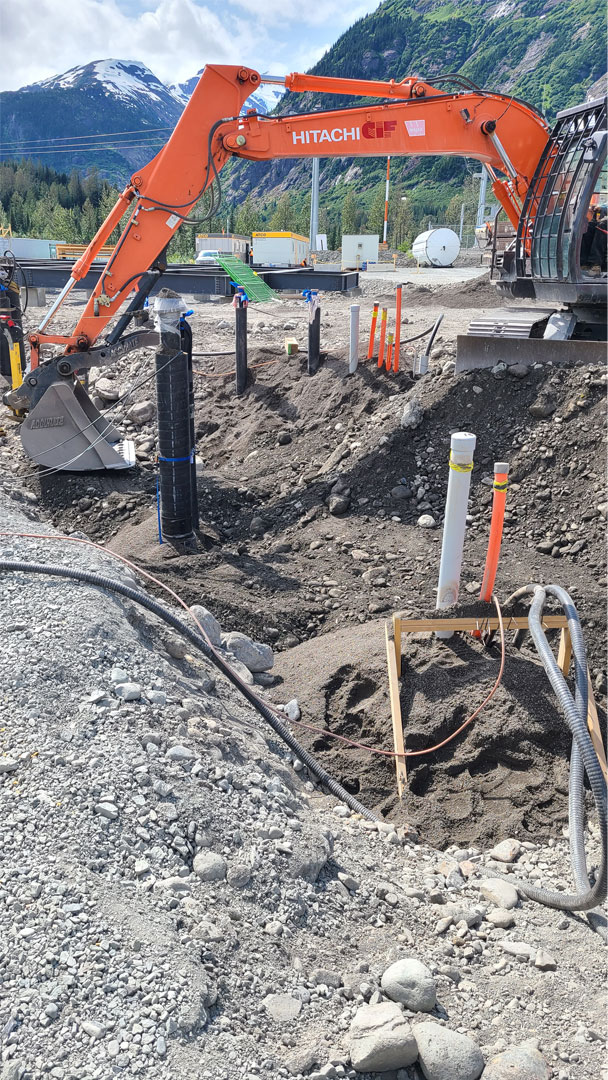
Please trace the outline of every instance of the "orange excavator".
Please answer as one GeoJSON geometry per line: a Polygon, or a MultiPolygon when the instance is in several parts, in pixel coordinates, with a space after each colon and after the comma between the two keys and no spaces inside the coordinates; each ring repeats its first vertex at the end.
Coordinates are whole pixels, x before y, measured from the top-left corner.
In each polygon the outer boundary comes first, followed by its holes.
{"type": "MultiPolygon", "coordinates": [[[[42,441],[47,447],[55,429],[60,444],[67,408],[73,425],[91,428],[97,440],[115,441],[115,430],[98,414],[76,375],[94,366],[106,366],[129,351],[158,341],[146,326],[126,334],[131,321],[141,319],[144,302],[166,267],[166,245],[207,190],[214,192],[223,166],[233,157],[255,160],[299,157],[429,155],[465,156],[483,162],[491,177],[493,193],[518,234],[512,251],[502,253],[500,286],[512,295],[533,297],[569,305],[558,317],[554,337],[571,336],[576,326],[598,327],[597,314],[586,319],[580,313],[595,311],[606,300],[606,266],[596,245],[593,264],[581,265],[589,207],[606,181],[602,172],[606,148],[606,102],[595,102],[561,113],[551,136],[546,121],[534,108],[515,98],[482,90],[458,75],[435,77],[433,84],[414,78],[388,82],[319,77],[296,73],[282,77],[263,76],[248,67],[207,65],[190,100],[166,145],[146,166],[136,172],[90,244],[74,265],[70,278],[30,340],[30,362],[21,387],[4,395],[5,404],[28,415],[21,425],[23,447],[35,461],[42,441]],[[279,83],[292,92],[319,92],[370,98],[376,102],[331,111],[275,116],[240,113],[244,103],[261,82],[279,83]],[[86,275],[99,252],[127,211],[127,222],[71,335],[53,334],[49,329],[53,317],[76,283],[86,275]],[[135,295],[112,328],[108,327],[133,291],[135,295]]],[[[99,467],[123,467],[129,463],[111,454],[99,467]]]]}

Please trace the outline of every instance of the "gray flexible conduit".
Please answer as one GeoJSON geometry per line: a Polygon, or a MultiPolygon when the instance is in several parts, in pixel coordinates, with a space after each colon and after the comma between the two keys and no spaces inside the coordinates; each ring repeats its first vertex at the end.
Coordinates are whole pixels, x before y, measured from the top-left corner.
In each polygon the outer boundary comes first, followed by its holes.
{"type": "Polygon", "coordinates": [[[144,607],[187,638],[210,661],[220,670],[259,713],[296,756],[306,765],[309,770],[333,795],[367,820],[378,821],[377,817],[336,781],[296,739],[288,728],[264,703],[254,691],[240,681],[227,662],[212,650],[199,633],[167,608],[144,592],[133,588],[111,577],[98,573],[60,565],[8,559],[0,559],[0,570],[49,575],[79,581],[115,592],[144,607]]]}
{"type": "MultiPolygon", "coordinates": [[[[607,893],[607,791],[603,773],[587,727],[588,693],[586,652],[579,617],[572,599],[564,589],[555,585],[542,586],[531,584],[516,591],[504,604],[505,609],[528,594],[533,594],[528,620],[529,630],[552,687],[573,737],[569,781],[569,829],[571,862],[577,890],[576,894],[553,892],[516,881],[516,886],[526,896],[547,906],[566,911],[589,911],[605,900],[607,893]],[[547,595],[554,596],[564,609],[571,638],[575,670],[575,694],[574,699],[542,628],[542,615],[547,595]],[[587,867],[584,838],[584,824],[585,812],[583,778],[586,771],[598,815],[602,846],[601,862],[593,887],[590,882],[587,867]]],[[[591,924],[597,929],[598,915],[590,915],[591,924]]]]}

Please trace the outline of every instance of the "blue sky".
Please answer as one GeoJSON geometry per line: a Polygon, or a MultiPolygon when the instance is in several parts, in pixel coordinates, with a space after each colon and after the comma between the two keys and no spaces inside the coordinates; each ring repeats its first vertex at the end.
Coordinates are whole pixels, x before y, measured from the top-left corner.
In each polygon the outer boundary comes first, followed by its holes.
{"type": "Polygon", "coordinates": [[[299,0],[178,0],[71,0],[60,7],[55,0],[19,0],[2,24],[3,55],[14,58],[2,71],[0,89],[11,90],[94,60],[113,58],[143,61],[165,83],[183,82],[207,63],[243,63],[274,75],[305,70],[314,64],[349,25],[378,6],[379,0],[314,0],[307,4],[299,0]]]}

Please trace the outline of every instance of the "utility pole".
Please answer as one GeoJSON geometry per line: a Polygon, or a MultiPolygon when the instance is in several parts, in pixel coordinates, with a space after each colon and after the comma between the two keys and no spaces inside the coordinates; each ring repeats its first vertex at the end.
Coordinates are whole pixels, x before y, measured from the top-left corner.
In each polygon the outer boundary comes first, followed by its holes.
{"type": "Polygon", "coordinates": [[[465,202],[461,206],[460,222],[459,233],[459,239],[462,244],[463,228],[465,209],[465,202]]]}
{"type": "Polygon", "coordinates": [[[318,226],[319,204],[319,158],[312,158],[312,178],[311,199],[310,222],[310,252],[316,252],[317,244],[318,226]]]}
{"type": "Polygon", "coordinates": [[[479,198],[477,211],[476,226],[479,227],[483,225],[485,216],[484,212],[486,200],[486,194],[488,175],[487,171],[484,165],[482,165],[481,170],[480,179],[479,198]]]}
{"type": "Polygon", "coordinates": [[[390,167],[390,154],[387,158],[387,171],[386,176],[385,199],[384,221],[383,232],[383,246],[387,247],[387,234],[388,212],[389,189],[390,167]]]}

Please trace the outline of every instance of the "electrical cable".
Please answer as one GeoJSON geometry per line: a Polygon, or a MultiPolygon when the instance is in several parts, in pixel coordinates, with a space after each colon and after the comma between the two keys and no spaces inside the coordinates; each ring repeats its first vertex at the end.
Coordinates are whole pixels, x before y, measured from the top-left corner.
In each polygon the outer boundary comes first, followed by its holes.
{"type": "Polygon", "coordinates": [[[87,135],[73,135],[61,137],[48,137],[44,139],[36,140],[18,140],[13,145],[23,145],[27,146],[39,144],[39,143],[46,144],[67,142],[108,138],[116,136],[138,134],[145,134],[164,131],[172,132],[174,128],[167,126],[165,127],[133,129],[113,132],[105,132],[87,135]]]}
{"type": "MultiPolygon", "coordinates": [[[[150,611],[188,639],[208,660],[212,662],[258,712],[290,749],[324,785],[333,795],[367,820],[378,821],[377,817],[336,781],[296,739],[286,725],[250,687],[240,679],[227,662],[213,647],[199,622],[195,619],[199,632],[195,632],[188,624],[146,593],[99,573],[65,566],[7,559],[0,559],[0,570],[18,571],[62,577],[98,586],[122,595],[150,611]]],[[[78,538],[48,537],[42,539],[63,539],[73,540],[78,538]]],[[[89,541],[79,541],[96,546],[89,541]]]]}
{"type": "MultiPolygon", "coordinates": [[[[169,586],[153,575],[125,557],[87,539],[71,536],[0,531],[0,536],[57,541],[62,540],[92,547],[121,562],[140,575],[151,581],[174,599],[191,617],[212,651],[214,648],[204,629],[183,599],[169,586]]],[[[364,744],[303,721],[290,720],[292,724],[320,734],[326,738],[330,738],[357,749],[385,757],[394,758],[403,756],[392,750],[385,750],[364,744]]],[[[501,671],[491,691],[482,704],[459,728],[437,746],[421,751],[406,752],[405,756],[417,756],[431,752],[449,742],[474,719],[491,699],[498,688],[504,667],[505,649],[504,624],[499,614],[499,623],[501,634],[501,671]]],[[[261,702],[279,717],[284,715],[275,705],[261,702]]],[[[493,597],[494,602],[499,612],[498,601],[493,597]]],[[[241,684],[249,690],[248,684],[241,684]]]]}

